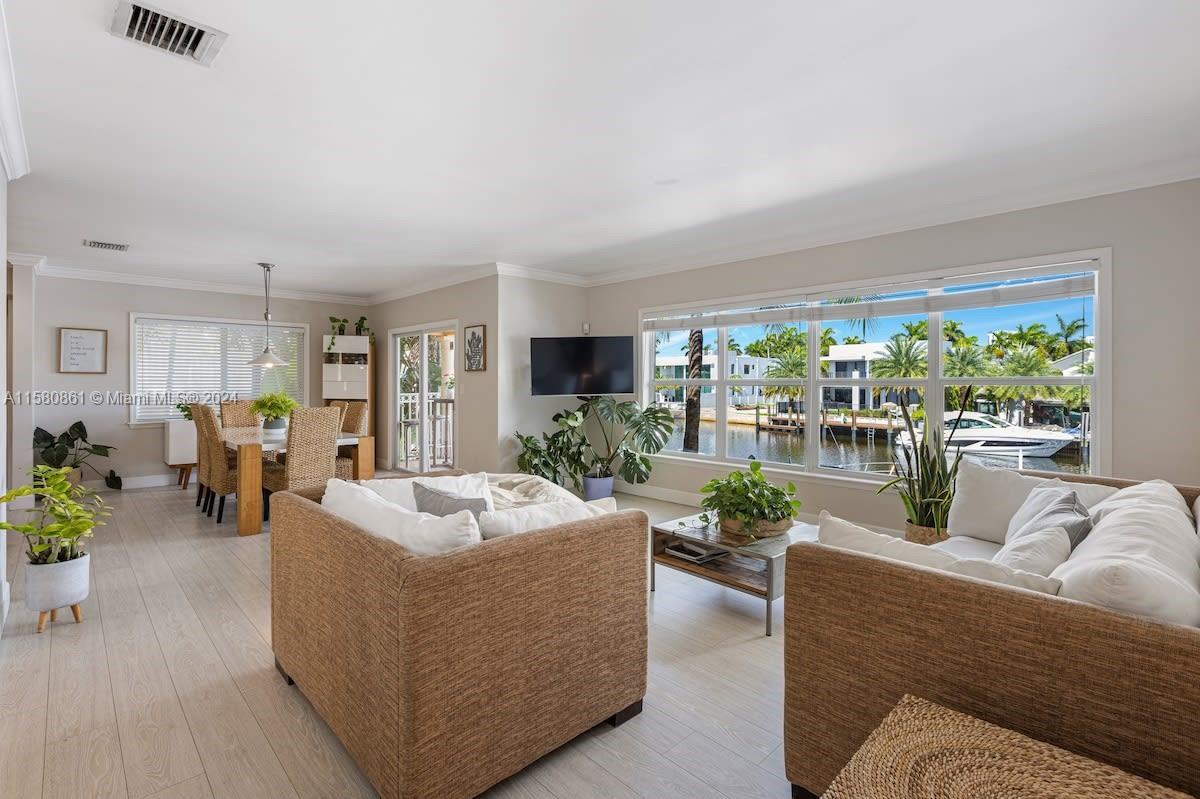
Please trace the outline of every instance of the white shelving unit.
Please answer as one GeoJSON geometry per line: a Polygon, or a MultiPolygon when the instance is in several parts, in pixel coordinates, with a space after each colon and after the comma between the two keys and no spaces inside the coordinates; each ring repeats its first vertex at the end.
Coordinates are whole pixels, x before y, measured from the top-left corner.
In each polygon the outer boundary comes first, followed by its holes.
{"type": "Polygon", "coordinates": [[[373,370],[373,349],[369,336],[339,335],[325,335],[322,339],[322,395],[324,400],[367,400],[369,419],[373,413],[372,403],[374,387],[373,370]]]}

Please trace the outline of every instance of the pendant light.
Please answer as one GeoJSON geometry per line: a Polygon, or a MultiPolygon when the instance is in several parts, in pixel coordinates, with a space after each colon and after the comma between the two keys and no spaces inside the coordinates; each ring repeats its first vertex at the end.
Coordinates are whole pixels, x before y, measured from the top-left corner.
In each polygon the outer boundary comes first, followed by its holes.
{"type": "Polygon", "coordinates": [[[246,364],[252,367],[270,368],[286,366],[287,362],[280,358],[273,350],[270,339],[270,323],[271,319],[270,306],[270,277],[273,264],[261,262],[257,264],[263,269],[265,296],[265,309],[264,316],[266,331],[266,344],[262,353],[246,364]]]}

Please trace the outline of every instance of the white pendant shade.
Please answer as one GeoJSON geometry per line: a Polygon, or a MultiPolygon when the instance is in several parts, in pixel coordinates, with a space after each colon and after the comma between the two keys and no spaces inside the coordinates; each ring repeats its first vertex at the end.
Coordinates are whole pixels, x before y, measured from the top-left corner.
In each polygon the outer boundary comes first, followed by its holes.
{"type": "Polygon", "coordinates": [[[287,362],[282,359],[274,352],[272,348],[268,345],[261,354],[247,363],[248,366],[257,367],[270,368],[286,366],[287,362]]]}
{"type": "Polygon", "coordinates": [[[265,308],[264,318],[266,329],[266,344],[262,353],[247,363],[250,367],[273,368],[287,365],[287,362],[274,353],[270,343],[270,324],[271,320],[270,307],[270,276],[273,265],[266,263],[258,263],[263,271],[264,280],[265,308]]]}

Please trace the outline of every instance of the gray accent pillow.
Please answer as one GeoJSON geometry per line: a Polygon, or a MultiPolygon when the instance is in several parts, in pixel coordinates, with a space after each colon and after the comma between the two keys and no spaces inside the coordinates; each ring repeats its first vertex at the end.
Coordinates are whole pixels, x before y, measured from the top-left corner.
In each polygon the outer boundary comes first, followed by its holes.
{"type": "Polygon", "coordinates": [[[487,500],[483,497],[465,497],[435,489],[414,481],[412,488],[414,497],[418,511],[441,517],[447,516],[463,510],[469,510],[477,521],[481,513],[487,511],[487,500]]]}
{"type": "Polygon", "coordinates": [[[1067,488],[1046,486],[1033,491],[1013,517],[1006,538],[1006,544],[1024,536],[1054,527],[1060,527],[1067,533],[1072,551],[1092,530],[1092,522],[1088,509],[1081,501],[1075,491],[1067,488]]]}

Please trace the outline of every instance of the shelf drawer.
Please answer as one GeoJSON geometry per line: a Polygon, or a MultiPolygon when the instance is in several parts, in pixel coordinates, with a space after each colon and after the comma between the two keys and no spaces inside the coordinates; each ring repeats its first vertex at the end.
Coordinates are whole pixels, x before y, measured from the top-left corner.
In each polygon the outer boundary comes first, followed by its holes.
{"type": "Polygon", "coordinates": [[[333,381],[325,380],[323,384],[323,398],[328,399],[369,399],[369,383],[365,381],[333,381]]]}
{"type": "Polygon", "coordinates": [[[341,364],[327,364],[322,364],[322,380],[330,382],[359,382],[366,383],[369,379],[369,367],[365,365],[341,364]]]}

